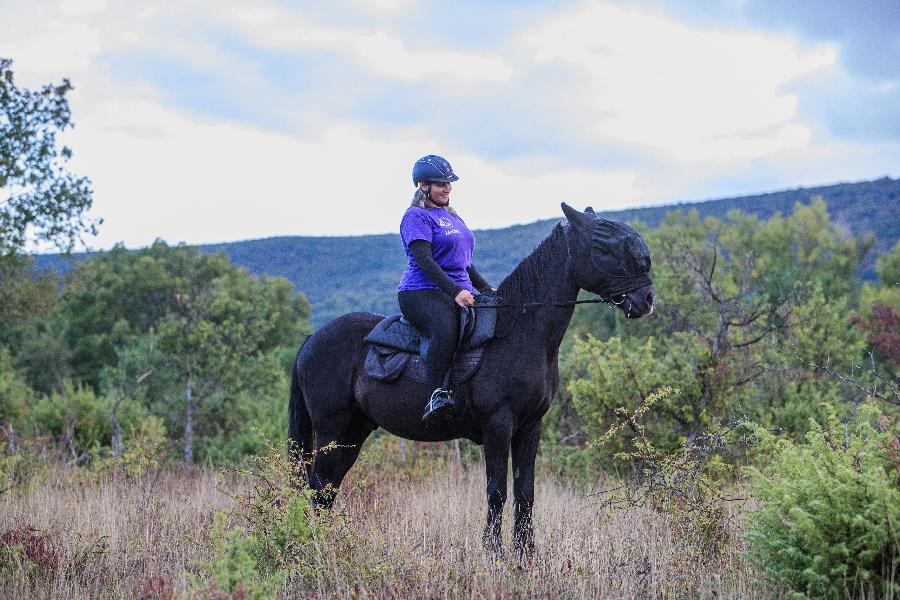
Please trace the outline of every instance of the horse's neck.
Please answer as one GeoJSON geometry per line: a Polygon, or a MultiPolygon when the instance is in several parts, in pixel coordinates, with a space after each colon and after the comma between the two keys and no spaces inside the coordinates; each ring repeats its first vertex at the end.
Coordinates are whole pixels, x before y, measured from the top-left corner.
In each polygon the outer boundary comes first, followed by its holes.
{"type": "Polygon", "coordinates": [[[500,327],[507,325],[532,340],[537,339],[551,351],[557,350],[573,314],[574,305],[558,307],[551,305],[555,302],[568,302],[576,300],[579,289],[572,275],[568,257],[566,234],[562,226],[557,225],[551,233],[530,255],[520,262],[512,274],[503,281],[498,289],[504,303],[515,304],[541,303],[541,306],[527,308],[523,315],[520,309],[508,308],[501,317],[500,327]]]}

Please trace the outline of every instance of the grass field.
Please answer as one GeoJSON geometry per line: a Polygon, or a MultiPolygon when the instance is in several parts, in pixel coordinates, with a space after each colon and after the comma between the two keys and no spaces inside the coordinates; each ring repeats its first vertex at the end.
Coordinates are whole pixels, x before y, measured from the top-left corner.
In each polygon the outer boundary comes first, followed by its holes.
{"type": "MultiPolygon", "coordinates": [[[[497,558],[481,548],[484,509],[483,474],[477,463],[464,469],[448,453],[445,459],[420,451],[428,460],[387,461],[370,453],[353,469],[335,506],[346,529],[340,540],[316,538],[308,562],[313,568],[284,582],[278,595],[283,597],[410,598],[777,598],[776,592],[756,582],[754,573],[740,559],[739,536],[735,535],[717,556],[702,555],[662,517],[642,508],[609,513],[600,508],[595,498],[547,475],[538,478],[535,521],[538,550],[533,563],[525,564],[510,555],[497,558]]],[[[249,481],[236,474],[226,474],[224,484],[213,469],[169,470],[130,480],[115,472],[97,476],[84,468],[57,466],[45,468],[27,488],[12,490],[0,496],[0,535],[20,551],[0,555],[0,595],[4,598],[124,598],[241,597],[213,593],[201,580],[200,563],[212,557],[210,534],[215,513],[234,509],[232,496],[248,489],[249,481]]],[[[511,545],[511,506],[507,505],[504,543],[511,545]]]]}

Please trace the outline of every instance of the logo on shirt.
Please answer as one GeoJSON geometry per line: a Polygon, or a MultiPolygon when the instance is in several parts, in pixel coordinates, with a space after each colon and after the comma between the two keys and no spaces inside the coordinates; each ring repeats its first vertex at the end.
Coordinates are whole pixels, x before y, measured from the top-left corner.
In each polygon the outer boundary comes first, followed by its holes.
{"type": "Polygon", "coordinates": [[[440,218],[439,218],[438,222],[441,227],[450,227],[452,226],[452,222],[448,219],[442,217],[440,218]]]}

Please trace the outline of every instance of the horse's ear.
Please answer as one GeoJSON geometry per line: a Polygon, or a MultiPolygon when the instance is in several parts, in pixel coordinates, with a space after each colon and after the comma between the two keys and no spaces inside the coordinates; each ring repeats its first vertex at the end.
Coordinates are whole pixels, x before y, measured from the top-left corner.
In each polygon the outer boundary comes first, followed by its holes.
{"type": "Polygon", "coordinates": [[[560,203],[564,214],[570,223],[578,229],[583,231],[588,230],[591,226],[594,218],[571,207],[565,203],[560,203]]]}
{"type": "Polygon", "coordinates": [[[584,211],[585,213],[589,213],[594,214],[594,211],[592,207],[591,206],[587,206],[584,211]]]}

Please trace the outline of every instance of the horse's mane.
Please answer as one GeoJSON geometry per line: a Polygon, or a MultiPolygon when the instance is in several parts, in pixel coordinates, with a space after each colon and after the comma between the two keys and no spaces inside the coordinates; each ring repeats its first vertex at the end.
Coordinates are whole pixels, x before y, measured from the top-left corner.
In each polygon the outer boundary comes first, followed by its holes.
{"type": "Polygon", "coordinates": [[[562,225],[558,223],[547,237],[525,258],[520,262],[510,275],[503,280],[498,289],[498,293],[505,302],[535,302],[547,292],[548,280],[551,275],[551,265],[555,265],[559,268],[564,268],[567,257],[565,253],[566,246],[565,235],[562,225]]]}

